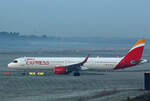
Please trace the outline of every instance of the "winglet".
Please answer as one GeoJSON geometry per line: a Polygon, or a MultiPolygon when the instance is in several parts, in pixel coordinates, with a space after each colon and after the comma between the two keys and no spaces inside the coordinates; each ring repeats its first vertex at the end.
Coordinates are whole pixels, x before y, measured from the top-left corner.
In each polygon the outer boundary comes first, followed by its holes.
{"type": "Polygon", "coordinates": [[[88,55],[84,61],[84,63],[87,62],[90,55],[89,53],[88,55]]]}

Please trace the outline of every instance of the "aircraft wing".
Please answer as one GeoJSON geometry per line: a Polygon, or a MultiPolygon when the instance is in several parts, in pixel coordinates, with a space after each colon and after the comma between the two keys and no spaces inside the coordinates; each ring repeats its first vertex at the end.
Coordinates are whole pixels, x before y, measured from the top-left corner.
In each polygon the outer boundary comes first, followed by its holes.
{"type": "Polygon", "coordinates": [[[90,55],[88,55],[85,59],[85,60],[79,63],[65,66],[67,68],[68,72],[77,71],[81,70],[81,69],[85,62],[86,63],[87,62],[90,55]]]}

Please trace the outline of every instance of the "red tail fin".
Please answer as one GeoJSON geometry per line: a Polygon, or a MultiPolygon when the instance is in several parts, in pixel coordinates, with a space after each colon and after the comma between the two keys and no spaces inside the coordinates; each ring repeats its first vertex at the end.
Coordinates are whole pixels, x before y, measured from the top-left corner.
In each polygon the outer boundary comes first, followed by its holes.
{"type": "Polygon", "coordinates": [[[123,57],[123,58],[119,63],[114,69],[120,69],[128,67],[137,65],[139,62],[142,56],[143,51],[146,40],[144,39],[140,39],[142,40],[138,40],[137,43],[132,47],[134,48],[131,48],[127,54],[125,54],[127,55],[123,57]]]}

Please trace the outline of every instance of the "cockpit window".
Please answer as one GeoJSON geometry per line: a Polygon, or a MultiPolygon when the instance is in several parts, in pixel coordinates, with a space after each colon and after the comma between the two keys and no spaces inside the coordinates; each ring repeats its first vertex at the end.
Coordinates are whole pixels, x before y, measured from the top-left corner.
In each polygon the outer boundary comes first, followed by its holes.
{"type": "Polygon", "coordinates": [[[15,60],[14,59],[13,63],[17,63],[19,61],[15,60]]]}

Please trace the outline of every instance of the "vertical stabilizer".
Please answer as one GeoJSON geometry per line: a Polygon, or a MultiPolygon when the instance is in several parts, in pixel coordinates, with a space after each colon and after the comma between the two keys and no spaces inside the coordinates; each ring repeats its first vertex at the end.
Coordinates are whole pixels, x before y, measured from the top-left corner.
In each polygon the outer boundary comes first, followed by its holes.
{"type": "Polygon", "coordinates": [[[141,39],[136,42],[136,43],[129,51],[126,55],[126,57],[125,55],[122,59],[117,65],[114,69],[120,69],[128,67],[137,65],[140,61],[141,59],[144,48],[144,47],[146,40],[145,39],[141,39]]]}

